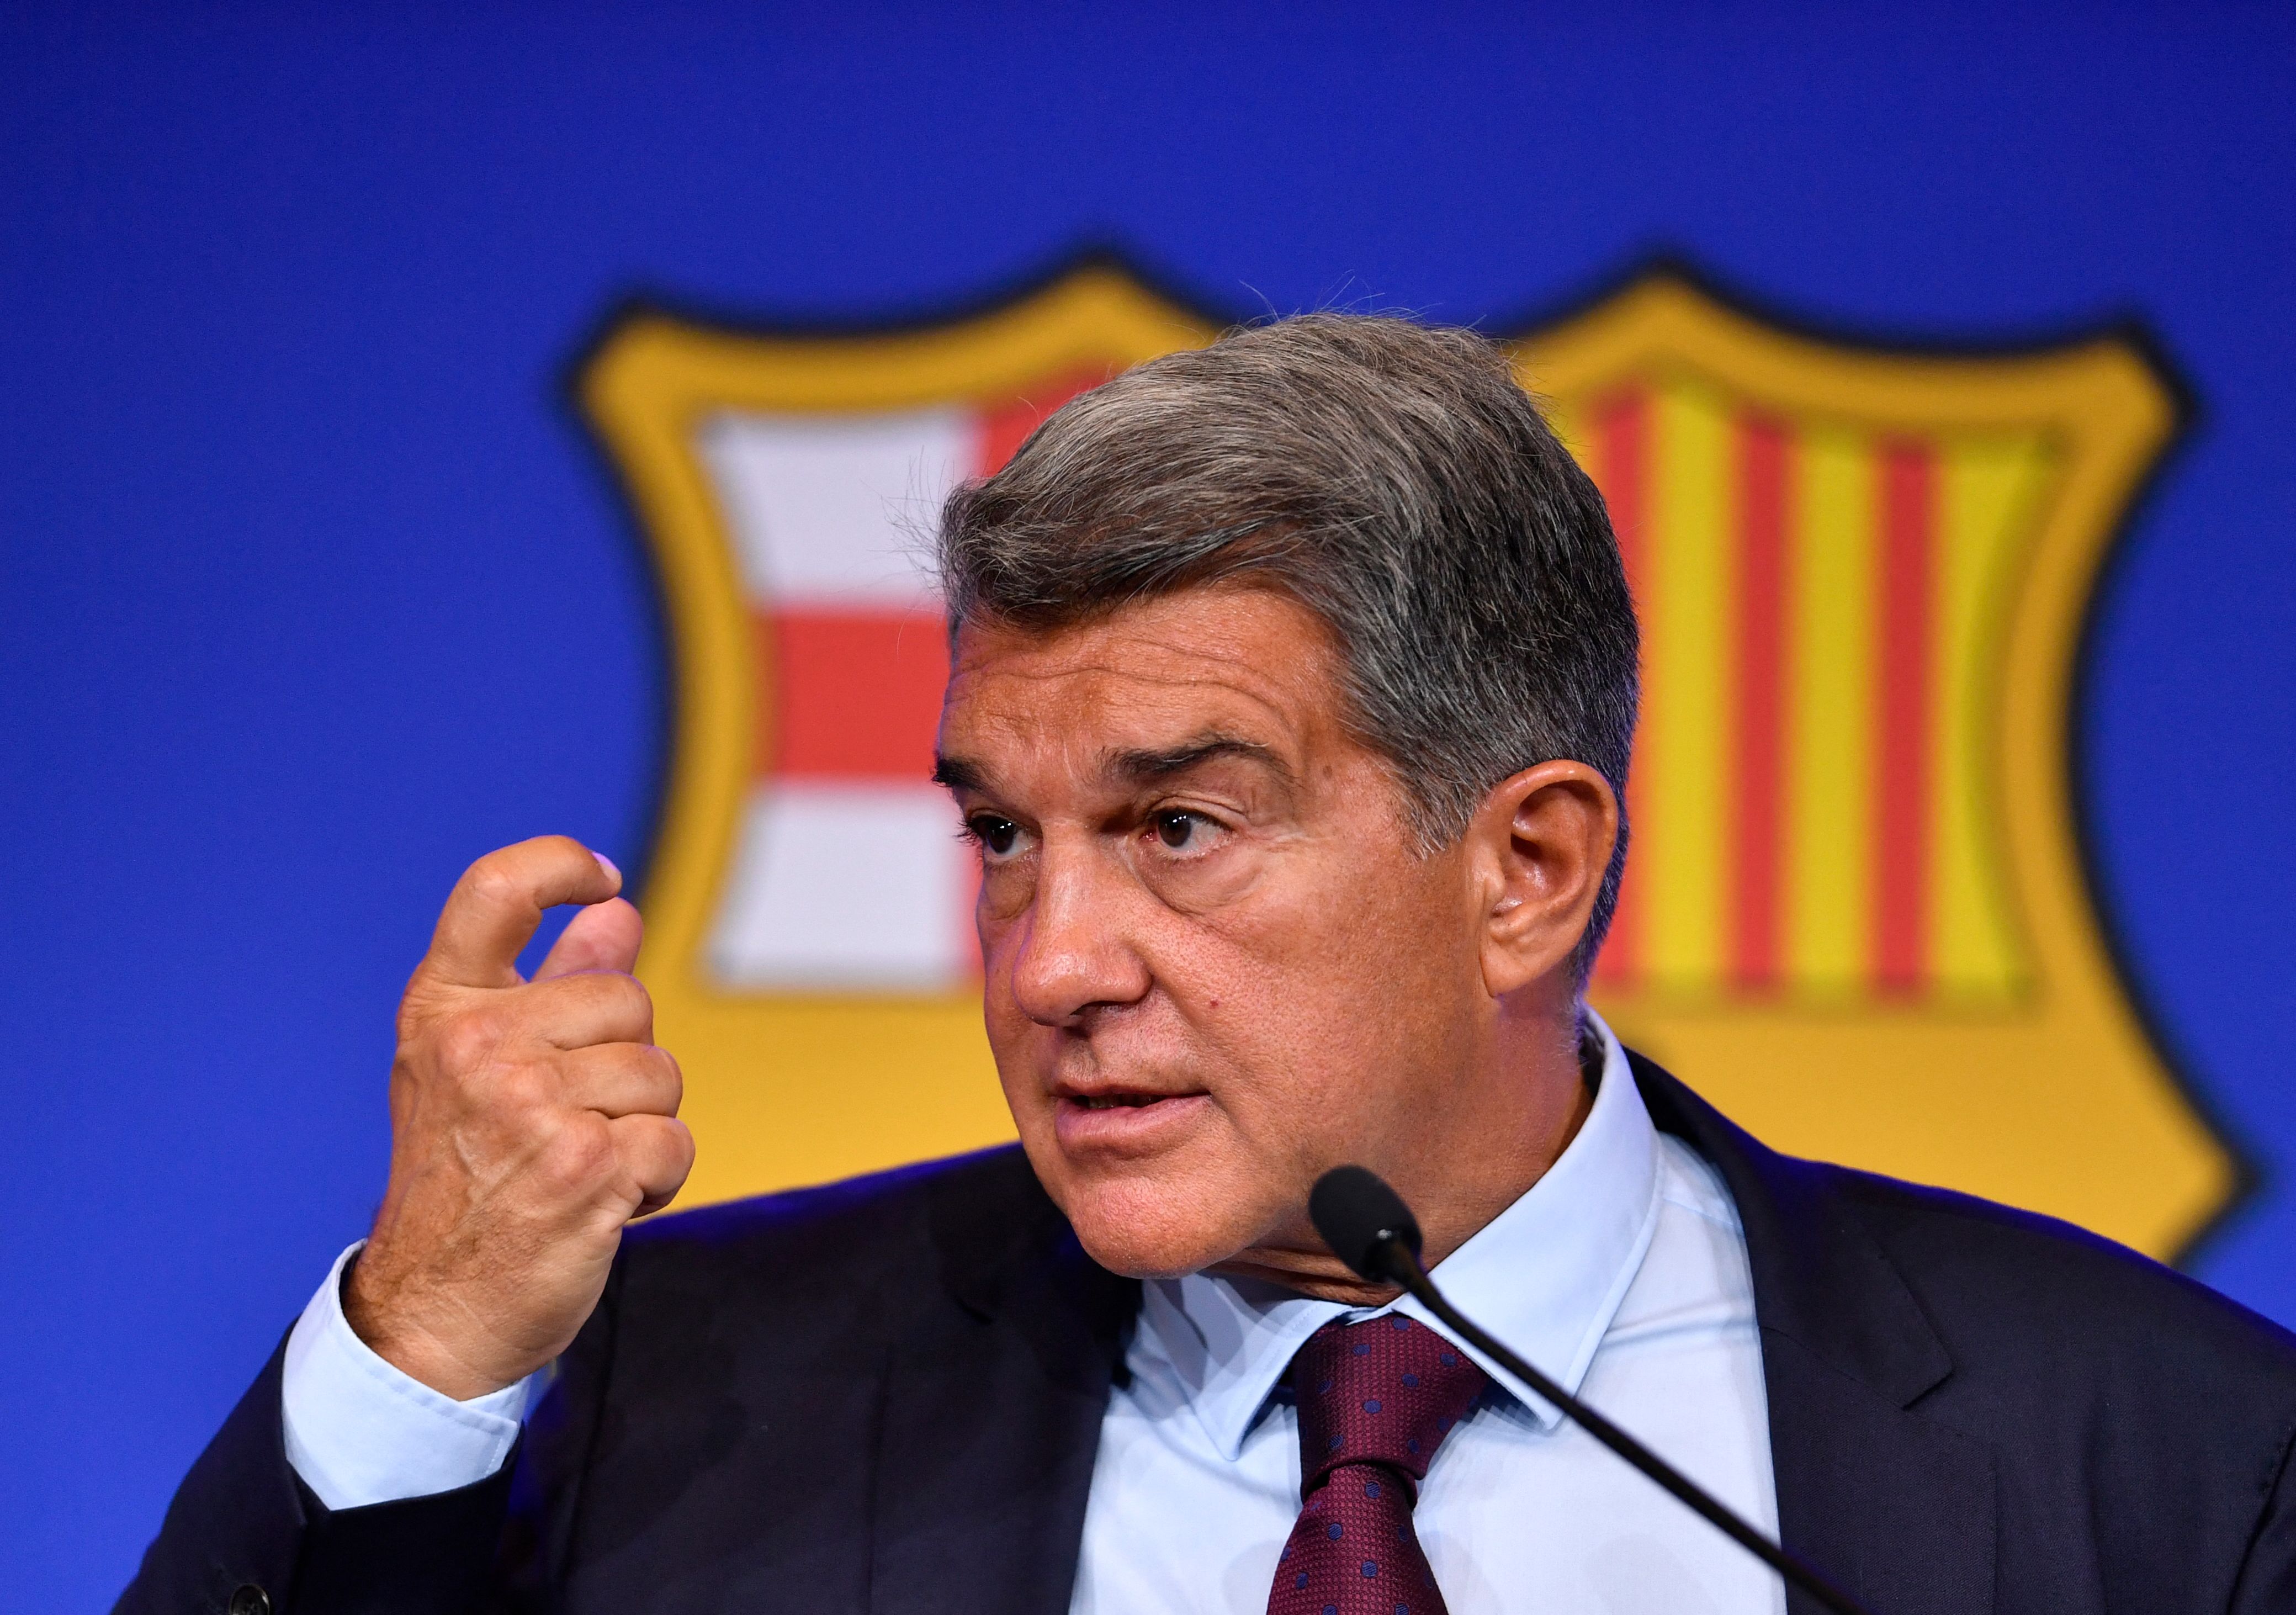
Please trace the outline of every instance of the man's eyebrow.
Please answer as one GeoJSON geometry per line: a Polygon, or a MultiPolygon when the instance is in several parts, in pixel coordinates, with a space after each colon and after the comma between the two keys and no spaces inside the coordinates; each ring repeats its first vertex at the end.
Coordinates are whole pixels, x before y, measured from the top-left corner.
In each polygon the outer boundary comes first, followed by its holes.
{"type": "Polygon", "coordinates": [[[979,767],[963,758],[936,754],[931,777],[933,782],[953,791],[985,791],[985,775],[979,767]]]}
{"type": "Polygon", "coordinates": [[[1263,743],[1232,736],[1213,734],[1166,750],[1131,750],[1112,754],[1106,766],[1111,773],[1134,785],[1160,782],[1215,759],[1230,757],[1261,765],[1287,785],[1294,782],[1292,768],[1276,752],[1263,743]]]}
{"type": "MultiPolygon", "coordinates": [[[[1213,734],[1167,749],[1135,749],[1111,753],[1103,765],[1107,772],[1128,784],[1139,785],[1165,780],[1220,758],[1234,758],[1259,764],[1287,785],[1295,782],[1291,767],[1267,745],[1234,736],[1213,734]]],[[[933,782],[953,791],[988,792],[986,771],[966,758],[937,755],[931,775],[933,782]]]]}

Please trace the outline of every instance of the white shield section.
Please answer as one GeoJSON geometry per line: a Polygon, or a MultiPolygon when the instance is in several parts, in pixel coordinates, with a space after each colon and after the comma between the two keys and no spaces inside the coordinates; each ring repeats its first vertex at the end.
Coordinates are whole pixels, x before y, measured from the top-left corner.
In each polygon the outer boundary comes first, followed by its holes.
{"type": "Polygon", "coordinates": [[[953,809],[940,792],[906,787],[789,781],[762,786],[753,793],[711,951],[713,972],[729,988],[838,991],[938,991],[959,986],[968,974],[964,874],[953,809]]]}
{"type": "MultiPolygon", "coordinates": [[[[893,781],[774,775],[759,780],[751,792],[706,954],[710,973],[732,990],[914,995],[962,989],[975,970],[969,921],[972,855],[957,838],[952,808],[939,788],[893,781]]],[[[978,462],[980,427],[971,411],[936,409],[863,415],[718,414],[696,434],[753,608],[786,614],[912,610],[935,603],[924,553],[941,499],[978,462]]]]}
{"type": "Polygon", "coordinates": [[[703,424],[698,441],[739,553],[742,576],[752,600],[788,611],[807,605],[914,607],[935,598],[923,560],[939,504],[957,481],[972,472],[980,434],[976,417],[968,410],[937,409],[851,416],[720,414],[703,424]]]}

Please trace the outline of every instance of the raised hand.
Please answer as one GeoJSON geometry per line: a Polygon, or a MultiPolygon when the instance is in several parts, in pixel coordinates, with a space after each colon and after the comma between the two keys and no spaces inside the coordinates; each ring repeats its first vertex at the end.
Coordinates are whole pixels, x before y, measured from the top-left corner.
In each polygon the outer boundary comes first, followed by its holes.
{"type": "Polygon", "coordinates": [[[394,1144],[388,1192],[344,1293],[348,1321],[375,1352],[415,1379],[460,1400],[513,1384],[562,1352],[595,1306],[627,1222],[668,1203],[691,1170],[693,1141],[676,1115],[683,1086],[676,1060],[652,1044],[652,1001],[632,975],[643,928],[612,865],[567,837],[542,837],[491,853],[468,869],[446,904],[429,954],[414,971],[401,1004],[390,1095],[394,1144]],[[547,906],[584,904],[529,984],[513,963],[547,906]]]}

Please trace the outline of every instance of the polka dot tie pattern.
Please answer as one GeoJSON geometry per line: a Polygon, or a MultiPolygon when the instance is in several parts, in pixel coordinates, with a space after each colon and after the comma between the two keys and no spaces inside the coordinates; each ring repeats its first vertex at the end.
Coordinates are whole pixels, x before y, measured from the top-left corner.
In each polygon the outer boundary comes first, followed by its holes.
{"type": "Polygon", "coordinates": [[[1280,1560],[1268,1604],[1269,1615],[1447,1615],[1412,1523],[1418,1487],[1443,1439],[1488,1387],[1488,1377],[1446,1339],[1410,1319],[1392,1314],[1348,1326],[1335,1322],[1316,1332],[1295,1356],[1289,1373],[1299,1410],[1304,1504],[1280,1560]]]}

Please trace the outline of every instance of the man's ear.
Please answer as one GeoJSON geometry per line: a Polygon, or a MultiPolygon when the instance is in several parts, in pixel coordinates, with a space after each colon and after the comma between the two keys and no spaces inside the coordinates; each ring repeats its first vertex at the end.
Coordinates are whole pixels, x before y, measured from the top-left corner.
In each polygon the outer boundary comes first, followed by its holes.
{"type": "Polygon", "coordinates": [[[1620,815],[1616,795],[1600,772],[1580,762],[1555,759],[1517,773],[1491,789],[1465,834],[1479,897],[1482,970],[1487,989],[1496,997],[1556,972],[1568,972],[1571,955],[1587,925],[1618,837],[1620,815]]]}

